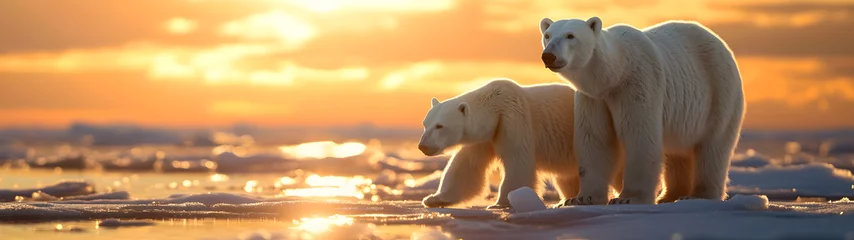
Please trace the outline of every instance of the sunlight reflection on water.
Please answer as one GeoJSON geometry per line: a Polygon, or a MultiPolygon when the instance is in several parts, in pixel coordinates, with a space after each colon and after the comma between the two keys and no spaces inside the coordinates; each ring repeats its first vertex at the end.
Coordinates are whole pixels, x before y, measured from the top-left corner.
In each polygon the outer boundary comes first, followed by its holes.
{"type": "Polygon", "coordinates": [[[334,215],[326,218],[317,217],[313,218],[302,218],[298,220],[294,220],[293,222],[298,225],[297,229],[314,233],[318,233],[323,232],[329,230],[331,226],[336,225],[334,226],[353,225],[353,218],[338,215],[334,215]]]}
{"type": "Polygon", "coordinates": [[[344,158],[358,155],[363,153],[368,148],[364,144],[357,142],[348,142],[340,144],[330,141],[321,141],[317,142],[311,142],[290,146],[283,146],[279,148],[280,152],[298,159],[304,159],[313,158],[317,159],[330,158],[344,158]]]}
{"type": "Polygon", "coordinates": [[[313,174],[305,179],[305,183],[311,188],[305,188],[287,189],[283,192],[285,196],[314,197],[354,197],[360,199],[364,199],[366,193],[370,193],[376,189],[376,186],[372,184],[372,180],[363,176],[346,177],[340,176],[320,176],[316,174],[313,174]]]}
{"type": "Polygon", "coordinates": [[[451,237],[434,226],[404,225],[381,225],[361,223],[350,217],[338,215],[333,215],[326,217],[322,216],[283,221],[279,220],[227,219],[187,219],[143,220],[153,223],[153,225],[111,228],[98,227],[100,220],[68,221],[25,224],[0,224],[0,239],[55,239],[78,240],[109,239],[208,239],[212,240],[239,239],[423,239],[453,239],[445,237],[435,238],[438,234],[451,237]]]}

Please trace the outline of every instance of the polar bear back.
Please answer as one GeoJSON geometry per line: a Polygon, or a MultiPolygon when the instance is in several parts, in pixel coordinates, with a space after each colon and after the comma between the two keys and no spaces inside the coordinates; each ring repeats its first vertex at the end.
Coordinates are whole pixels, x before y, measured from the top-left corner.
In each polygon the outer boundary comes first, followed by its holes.
{"type": "MultiPolygon", "coordinates": [[[[641,30],[653,45],[663,63],[658,66],[663,68],[665,85],[663,117],[664,132],[667,148],[688,148],[716,131],[721,131],[733,116],[741,112],[733,109],[740,109],[743,102],[742,82],[732,53],[728,47],[719,37],[696,22],[682,21],[668,21],[641,30]]],[[[617,36],[626,35],[622,39],[630,44],[634,41],[638,41],[637,36],[632,37],[632,29],[624,26],[614,26],[611,31],[617,36]]],[[[645,59],[637,61],[649,61],[645,59]]]]}

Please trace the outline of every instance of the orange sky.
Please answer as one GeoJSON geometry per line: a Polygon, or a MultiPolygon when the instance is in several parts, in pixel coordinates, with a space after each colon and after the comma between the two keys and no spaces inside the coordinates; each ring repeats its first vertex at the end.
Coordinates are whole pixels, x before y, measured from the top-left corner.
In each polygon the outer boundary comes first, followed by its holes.
{"type": "Polygon", "coordinates": [[[64,126],[73,121],[100,123],[122,122],[156,126],[222,126],[237,122],[249,122],[264,126],[299,125],[349,125],[368,122],[383,126],[418,127],[432,97],[447,98],[477,86],[490,78],[508,77],[525,84],[561,81],[540,64],[541,45],[537,24],[542,17],[560,18],[600,16],[606,25],[625,22],[642,28],[666,19],[698,20],[716,32],[733,48],[742,71],[748,105],[746,129],[812,129],[854,127],[854,6],[854,1],[760,1],[640,0],[569,1],[549,0],[182,0],[142,1],[84,0],[76,1],[2,0],[0,8],[0,127],[21,126],[64,126]]]}

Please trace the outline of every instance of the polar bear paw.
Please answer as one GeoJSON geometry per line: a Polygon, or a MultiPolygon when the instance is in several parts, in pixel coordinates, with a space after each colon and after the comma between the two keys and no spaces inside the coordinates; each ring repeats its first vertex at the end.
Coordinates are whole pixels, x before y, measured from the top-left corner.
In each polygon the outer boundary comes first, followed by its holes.
{"type": "Polygon", "coordinates": [[[645,201],[643,199],[635,197],[616,197],[618,198],[611,199],[608,203],[608,205],[613,205],[632,204],[655,204],[656,202],[654,199],[645,201]]]}
{"type": "MultiPolygon", "coordinates": [[[[632,204],[631,203],[633,199],[631,198],[614,198],[609,201],[608,205],[628,204],[632,204]]],[[[635,199],[636,204],[639,201],[635,199]]]]}
{"type": "Polygon", "coordinates": [[[566,199],[555,205],[555,207],[564,207],[574,205],[605,205],[607,202],[607,198],[603,198],[587,195],[589,196],[579,196],[566,199]]]}
{"type": "Polygon", "coordinates": [[[431,194],[423,199],[421,204],[428,208],[442,208],[450,206],[455,204],[457,203],[446,199],[439,195],[435,194],[431,194]]]}

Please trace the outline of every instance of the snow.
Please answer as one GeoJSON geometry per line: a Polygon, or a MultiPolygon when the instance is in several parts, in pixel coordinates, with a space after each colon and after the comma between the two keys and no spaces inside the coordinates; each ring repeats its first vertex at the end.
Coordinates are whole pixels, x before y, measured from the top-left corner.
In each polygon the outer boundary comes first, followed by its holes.
{"type": "Polygon", "coordinates": [[[832,165],[825,163],[811,163],[802,165],[783,166],[769,165],[759,168],[746,168],[732,167],[729,174],[731,187],[730,192],[753,193],[775,195],[779,197],[794,196],[818,196],[831,197],[850,196],[854,195],[854,175],[848,170],[837,169],[832,165]]]}

